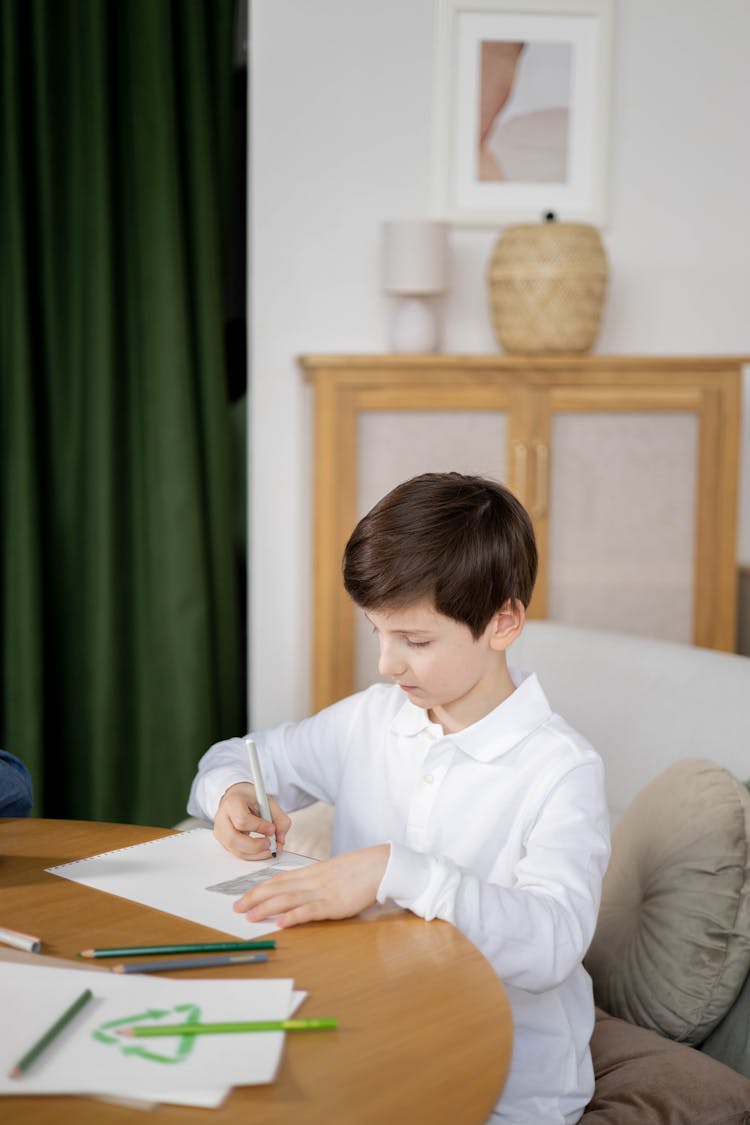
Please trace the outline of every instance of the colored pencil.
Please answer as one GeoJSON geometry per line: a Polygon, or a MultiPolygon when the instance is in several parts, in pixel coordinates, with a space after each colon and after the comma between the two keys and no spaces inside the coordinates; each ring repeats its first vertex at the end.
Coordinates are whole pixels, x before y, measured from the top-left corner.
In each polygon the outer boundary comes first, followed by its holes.
{"type": "Polygon", "coordinates": [[[268,954],[263,952],[239,954],[223,954],[207,957],[184,957],[159,959],[151,961],[133,962],[113,966],[112,971],[119,973],[144,973],[199,968],[207,968],[239,964],[260,963],[268,960],[268,954]]]}
{"type": "Polygon", "coordinates": [[[272,949],[276,948],[276,941],[271,939],[264,940],[163,945],[103,948],[87,949],[78,953],[78,957],[89,958],[101,958],[150,955],[193,953],[211,953],[250,950],[272,949]]]}
{"type": "Polygon", "coordinates": [[[33,1063],[71,1022],[78,1013],[92,998],[93,994],[90,989],[86,989],[24,1055],[9,1073],[9,1077],[14,1078],[19,1077],[28,1070],[33,1063]]]}
{"type": "Polygon", "coordinates": [[[144,1026],[135,1026],[119,1030],[119,1034],[126,1037],[147,1038],[189,1035],[218,1034],[246,1032],[315,1030],[337,1028],[338,1020],[331,1018],[319,1019],[293,1019],[238,1022],[165,1024],[144,1026]]]}
{"type": "Polygon", "coordinates": [[[32,952],[36,953],[40,951],[42,943],[40,939],[31,935],[5,928],[0,928],[0,942],[28,952],[32,952]]]}

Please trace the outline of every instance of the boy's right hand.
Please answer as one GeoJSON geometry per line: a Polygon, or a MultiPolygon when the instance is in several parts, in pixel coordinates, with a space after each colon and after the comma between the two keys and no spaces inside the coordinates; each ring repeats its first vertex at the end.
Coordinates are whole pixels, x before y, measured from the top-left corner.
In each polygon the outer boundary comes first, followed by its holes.
{"type": "Polygon", "coordinates": [[[268,839],[275,832],[278,851],[282,850],[291,821],[274,799],[268,797],[273,824],[258,815],[255,788],[250,782],[240,782],[226,790],[219,804],[214,823],[214,835],[228,851],[241,858],[251,860],[264,860],[272,858],[268,839]],[[260,833],[260,836],[250,836],[251,832],[260,833]]]}

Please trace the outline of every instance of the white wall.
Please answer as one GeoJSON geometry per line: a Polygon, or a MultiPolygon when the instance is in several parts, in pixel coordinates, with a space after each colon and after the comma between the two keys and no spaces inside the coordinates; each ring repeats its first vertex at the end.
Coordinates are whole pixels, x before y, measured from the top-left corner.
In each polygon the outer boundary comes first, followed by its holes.
{"type": "MultiPolygon", "coordinates": [[[[302,383],[294,358],[303,352],[384,352],[386,304],[379,287],[379,225],[386,218],[427,216],[432,204],[433,52],[434,7],[431,0],[252,0],[250,35],[250,319],[250,695],[252,724],[257,727],[303,716],[308,706],[310,562],[310,392],[302,383]]],[[[750,4],[745,0],[617,0],[610,162],[610,220],[604,234],[611,265],[611,284],[598,353],[750,355],[750,146],[747,139],[747,108],[750,103],[750,4]]],[[[497,352],[486,307],[483,271],[498,230],[456,227],[451,230],[453,281],[445,306],[445,350],[472,353],[497,352]]],[[[750,380],[745,380],[739,561],[750,562],[750,380]]]]}

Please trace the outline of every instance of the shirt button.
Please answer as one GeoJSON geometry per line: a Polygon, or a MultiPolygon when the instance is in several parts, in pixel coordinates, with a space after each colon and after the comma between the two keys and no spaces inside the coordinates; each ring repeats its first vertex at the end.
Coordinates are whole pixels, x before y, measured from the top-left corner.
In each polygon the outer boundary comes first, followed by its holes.
{"type": "Polygon", "coordinates": [[[432,784],[434,780],[433,774],[429,773],[424,775],[423,779],[426,784],[432,784]]]}

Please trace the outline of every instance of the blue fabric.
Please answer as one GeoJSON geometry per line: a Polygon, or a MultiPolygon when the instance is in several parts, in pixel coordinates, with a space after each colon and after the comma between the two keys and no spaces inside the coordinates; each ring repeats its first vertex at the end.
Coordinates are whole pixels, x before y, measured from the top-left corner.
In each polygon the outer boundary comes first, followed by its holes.
{"type": "Polygon", "coordinates": [[[19,759],[6,751],[0,750],[0,817],[21,817],[29,814],[33,801],[32,781],[27,768],[19,759]]]}

